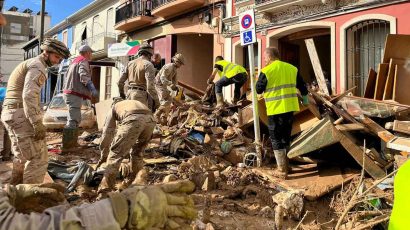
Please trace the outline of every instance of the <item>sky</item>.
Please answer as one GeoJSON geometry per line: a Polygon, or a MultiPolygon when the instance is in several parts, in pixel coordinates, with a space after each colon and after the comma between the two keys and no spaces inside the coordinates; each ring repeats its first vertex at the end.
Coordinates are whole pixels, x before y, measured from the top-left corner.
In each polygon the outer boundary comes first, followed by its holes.
{"type": "MultiPolygon", "coordinates": [[[[46,8],[46,12],[48,12],[51,17],[51,27],[57,24],[62,21],[67,17],[74,13],[78,10],[92,2],[94,0],[45,0],[46,8]]],[[[30,8],[35,13],[41,10],[41,0],[5,0],[3,10],[7,10],[14,6],[18,8],[20,12],[25,9],[30,8]]]]}

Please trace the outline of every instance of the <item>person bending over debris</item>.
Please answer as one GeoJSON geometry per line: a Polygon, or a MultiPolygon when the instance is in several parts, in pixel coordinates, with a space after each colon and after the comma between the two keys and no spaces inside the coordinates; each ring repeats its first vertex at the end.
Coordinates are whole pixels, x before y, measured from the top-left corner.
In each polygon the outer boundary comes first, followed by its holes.
{"type": "Polygon", "coordinates": [[[46,68],[60,63],[63,58],[68,58],[70,55],[69,51],[65,44],[55,39],[46,39],[41,45],[42,53],[36,57],[25,61],[19,64],[14,70],[9,78],[6,95],[3,105],[3,110],[1,115],[1,119],[9,134],[12,144],[12,151],[15,157],[13,163],[11,183],[14,184],[24,183],[29,184],[43,182],[44,177],[47,170],[48,153],[45,139],[46,129],[42,122],[42,111],[39,104],[41,87],[45,84],[47,77],[46,68]]]}
{"type": "Polygon", "coordinates": [[[223,107],[224,101],[222,91],[223,87],[233,84],[235,84],[234,94],[234,98],[233,102],[235,105],[240,98],[241,87],[246,83],[247,79],[247,73],[245,68],[241,66],[224,60],[222,56],[217,56],[215,59],[214,69],[207,83],[210,84],[212,83],[217,73],[219,74],[220,78],[215,84],[215,90],[217,102],[217,107],[223,107]]]}
{"type": "MultiPolygon", "coordinates": [[[[108,191],[112,190],[114,188],[116,176],[118,172],[121,163],[128,153],[130,155],[131,167],[131,172],[127,179],[123,182],[123,186],[126,187],[134,180],[138,171],[142,169],[143,165],[143,159],[142,155],[145,147],[151,139],[154,128],[156,124],[152,115],[151,109],[139,101],[133,100],[114,100],[111,111],[107,116],[103,132],[103,139],[100,143],[110,143],[111,134],[112,134],[116,128],[116,132],[110,147],[110,151],[107,158],[105,172],[101,183],[98,189],[98,193],[102,196],[108,191]],[[118,121],[118,126],[117,128],[116,121],[118,121]],[[131,147],[132,149],[130,154],[131,147]]],[[[103,158],[106,156],[102,155],[100,156],[103,158]]],[[[100,158],[100,162],[104,160],[100,158]]]]}
{"type": "Polygon", "coordinates": [[[109,198],[98,201],[94,203],[71,207],[67,205],[54,206],[65,202],[63,186],[56,184],[29,185],[23,184],[15,186],[9,185],[4,187],[0,185],[0,229],[15,230],[20,229],[35,230],[39,229],[60,230],[68,229],[73,230],[96,230],[105,229],[109,230],[130,229],[189,229],[189,224],[197,215],[192,198],[186,195],[194,191],[195,185],[189,181],[181,181],[144,187],[136,186],[125,190],[120,193],[110,193],[109,198]],[[29,213],[29,211],[37,211],[29,213]]]}
{"type": "Polygon", "coordinates": [[[278,50],[275,48],[268,48],[264,51],[266,66],[262,69],[256,84],[256,92],[259,94],[264,93],[266,107],[266,111],[268,116],[268,127],[276,161],[278,166],[279,176],[286,178],[289,171],[287,155],[287,149],[289,146],[293,120],[293,111],[299,111],[299,103],[297,93],[298,88],[303,96],[303,104],[307,105],[309,103],[307,95],[308,93],[307,89],[303,80],[298,73],[298,69],[290,64],[279,60],[280,55],[278,50]]]}
{"type": "Polygon", "coordinates": [[[184,65],[184,58],[181,54],[177,53],[172,59],[172,63],[167,64],[163,66],[157,75],[155,81],[155,87],[159,96],[160,102],[160,106],[155,114],[157,121],[160,121],[161,116],[168,119],[168,115],[171,108],[172,98],[168,89],[169,86],[173,91],[178,91],[177,82],[177,69],[184,65]]]}
{"type": "Polygon", "coordinates": [[[118,84],[120,95],[123,99],[135,100],[139,101],[145,105],[156,109],[160,105],[157,93],[154,85],[155,79],[155,69],[153,65],[150,61],[153,54],[153,48],[149,44],[145,43],[140,46],[137,54],[138,58],[130,61],[121,76],[119,80],[118,84]],[[125,83],[128,79],[128,90],[126,95],[124,89],[125,83]],[[150,104],[154,103],[154,106],[150,106],[150,104]]]}

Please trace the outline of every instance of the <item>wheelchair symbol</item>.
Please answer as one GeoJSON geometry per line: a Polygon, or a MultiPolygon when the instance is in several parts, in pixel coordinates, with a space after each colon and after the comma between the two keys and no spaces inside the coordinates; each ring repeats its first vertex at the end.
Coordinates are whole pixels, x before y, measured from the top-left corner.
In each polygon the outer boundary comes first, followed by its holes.
{"type": "Polygon", "coordinates": [[[250,43],[251,43],[253,39],[252,38],[252,31],[248,31],[244,33],[243,38],[245,44],[250,43]]]}

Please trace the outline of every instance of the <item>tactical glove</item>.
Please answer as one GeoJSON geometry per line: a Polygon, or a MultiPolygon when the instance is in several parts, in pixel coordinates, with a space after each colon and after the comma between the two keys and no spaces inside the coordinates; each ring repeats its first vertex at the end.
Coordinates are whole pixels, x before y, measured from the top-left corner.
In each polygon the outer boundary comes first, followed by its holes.
{"type": "Polygon", "coordinates": [[[46,134],[46,128],[43,124],[42,121],[38,121],[33,124],[34,132],[34,139],[37,140],[41,140],[45,138],[46,134]]]}
{"type": "Polygon", "coordinates": [[[88,81],[87,86],[88,89],[91,93],[93,98],[98,98],[98,92],[95,87],[92,81],[88,81]]]}
{"type": "Polygon", "coordinates": [[[18,212],[29,213],[33,211],[38,212],[42,212],[46,209],[50,207],[57,206],[65,201],[64,193],[65,187],[59,184],[53,183],[47,183],[43,184],[20,184],[15,186],[9,185],[5,188],[9,198],[10,204],[14,206],[18,212]]]}
{"type": "Polygon", "coordinates": [[[195,209],[193,200],[186,194],[194,191],[195,185],[189,181],[180,181],[160,185],[156,185],[145,187],[139,187],[137,186],[127,189],[120,193],[109,193],[115,217],[122,228],[135,229],[185,229],[189,225],[190,221],[196,218],[197,212],[195,209]]]}

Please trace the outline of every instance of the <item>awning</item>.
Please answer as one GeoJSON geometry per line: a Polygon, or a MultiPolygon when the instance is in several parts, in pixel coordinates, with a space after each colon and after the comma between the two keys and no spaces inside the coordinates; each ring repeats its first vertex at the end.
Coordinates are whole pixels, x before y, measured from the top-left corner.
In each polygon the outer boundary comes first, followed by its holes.
{"type": "Polygon", "coordinates": [[[123,43],[117,43],[109,44],[108,47],[108,57],[114,57],[127,56],[131,56],[136,55],[139,48],[142,43],[142,40],[136,40],[132,41],[123,43]]]}

